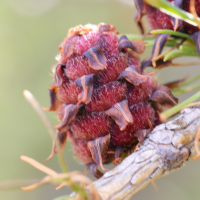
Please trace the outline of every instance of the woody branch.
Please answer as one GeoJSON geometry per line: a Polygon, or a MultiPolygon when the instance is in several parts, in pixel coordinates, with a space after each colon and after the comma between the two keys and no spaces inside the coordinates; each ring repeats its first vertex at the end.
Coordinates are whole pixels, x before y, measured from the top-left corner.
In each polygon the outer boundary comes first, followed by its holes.
{"type": "Polygon", "coordinates": [[[196,107],[186,108],[181,112],[179,116],[172,120],[168,122],[162,124],[156,127],[148,136],[140,146],[137,150],[128,157],[119,165],[113,169],[104,174],[104,176],[98,180],[87,188],[92,191],[95,188],[102,200],[112,200],[116,199],[121,200],[126,200],[143,188],[150,182],[163,176],[167,174],[171,171],[179,168],[194,155],[195,136],[196,136],[198,129],[200,125],[200,106],[194,106],[196,107]]]}

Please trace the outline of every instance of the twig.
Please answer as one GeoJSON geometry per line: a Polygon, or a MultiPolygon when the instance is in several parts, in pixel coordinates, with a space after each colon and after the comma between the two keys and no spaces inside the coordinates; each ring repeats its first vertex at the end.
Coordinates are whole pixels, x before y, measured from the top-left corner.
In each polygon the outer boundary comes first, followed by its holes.
{"type": "Polygon", "coordinates": [[[54,132],[55,132],[52,127],[49,121],[43,111],[37,100],[35,98],[28,90],[24,90],[23,94],[26,100],[30,103],[33,108],[37,113],[46,127],[48,131],[50,136],[52,139],[53,141],[54,136],[54,132]]]}
{"type": "Polygon", "coordinates": [[[22,160],[30,164],[34,167],[43,172],[51,176],[56,176],[57,174],[58,173],[53,170],[45,166],[38,162],[33,159],[26,156],[22,156],[20,157],[21,159],[22,160]]]}
{"type": "Polygon", "coordinates": [[[133,153],[129,156],[120,164],[112,170],[105,173],[103,177],[96,181],[87,188],[91,191],[94,186],[102,200],[128,200],[133,195],[145,187],[148,183],[165,175],[174,170],[179,168],[194,155],[194,143],[197,142],[198,144],[198,140],[194,141],[200,126],[200,105],[194,107],[186,108],[180,112],[180,115],[176,118],[170,121],[160,125],[155,128],[148,136],[140,146],[137,151],[133,153]]]}
{"type": "Polygon", "coordinates": [[[183,39],[178,43],[169,49],[158,56],[152,59],[153,62],[154,60],[154,62],[164,57],[165,55],[173,50],[181,45],[182,45],[185,40],[185,38],[183,39]]]}

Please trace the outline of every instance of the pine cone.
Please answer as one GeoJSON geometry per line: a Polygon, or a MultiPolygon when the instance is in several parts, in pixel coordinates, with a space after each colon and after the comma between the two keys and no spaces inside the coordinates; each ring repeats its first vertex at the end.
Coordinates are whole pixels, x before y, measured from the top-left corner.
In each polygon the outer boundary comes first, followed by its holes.
{"type": "MultiPolygon", "coordinates": [[[[144,34],[144,29],[141,20],[144,15],[148,16],[147,17],[147,20],[152,30],[153,29],[169,29],[171,30],[183,32],[191,35],[191,37],[194,41],[196,44],[199,55],[200,55],[200,45],[199,40],[200,36],[200,32],[199,28],[177,18],[172,17],[151,6],[147,4],[142,0],[134,0],[135,2],[136,7],[138,11],[135,17],[135,20],[142,34],[144,34]]],[[[172,5],[184,10],[185,11],[190,12],[190,0],[166,0],[170,2],[171,2],[172,5]]],[[[163,40],[163,44],[166,42],[170,35],[164,34],[164,36],[160,35],[157,36],[160,37],[165,37],[161,39],[161,38],[157,39],[156,43],[158,43],[153,46],[160,46],[158,50],[162,51],[163,46],[160,45],[160,40],[163,40]]],[[[200,15],[200,0],[195,0],[195,5],[196,13],[199,17],[200,15]]],[[[150,63],[148,63],[149,66],[153,65],[150,63]]],[[[152,55],[156,53],[152,52],[152,55]]],[[[167,65],[167,63],[164,64],[167,65]]],[[[155,63],[154,66],[155,68],[155,63]]]]}
{"type": "MultiPolygon", "coordinates": [[[[188,23],[170,16],[147,4],[142,0],[134,0],[135,2],[136,7],[138,11],[135,18],[136,21],[140,27],[141,29],[141,20],[142,16],[147,15],[147,19],[149,24],[152,29],[168,29],[178,31],[183,31],[192,34],[200,30],[199,29],[199,28],[188,23]]],[[[166,0],[170,2],[171,2],[172,5],[184,10],[184,11],[189,12],[190,12],[190,0],[166,0]]],[[[195,7],[197,15],[200,16],[200,0],[195,0],[195,7]]],[[[143,33],[143,28],[141,30],[143,33]]]]}
{"type": "MultiPolygon", "coordinates": [[[[100,23],[98,26],[89,24],[83,26],[79,25],[74,28],[70,29],[68,34],[64,41],[59,48],[60,52],[57,57],[58,63],[54,70],[54,83],[49,87],[51,102],[51,106],[48,110],[55,110],[61,123],[56,126],[57,132],[57,136],[63,149],[65,145],[67,137],[71,140],[74,151],[79,160],[88,165],[90,172],[98,178],[103,175],[97,168],[98,165],[105,171],[103,163],[112,161],[116,164],[120,163],[120,158],[123,152],[129,153],[135,149],[143,140],[147,136],[151,129],[160,123],[158,112],[167,107],[176,105],[178,100],[172,95],[169,88],[159,85],[151,72],[146,74],[141,68],[140,57],[138,53],[144,51],[144,43],[141,41],[130,42],[124,34],[118,39],[116,28],[113,25],[100,23]]],[[[54,146],[50,157],[58,151],[54,146]]]]}

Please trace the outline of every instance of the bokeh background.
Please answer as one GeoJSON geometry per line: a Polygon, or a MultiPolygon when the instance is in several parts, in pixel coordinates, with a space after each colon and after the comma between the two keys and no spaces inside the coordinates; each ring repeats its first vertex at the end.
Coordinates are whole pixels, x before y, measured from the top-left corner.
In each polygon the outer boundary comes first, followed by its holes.
{"type": "MultiPolygon", "coordinates": [[[[33,158],[42,163],[45,158],[50,154],[52,142],[45,127],[30,105],[27,103],[22,94],[23,90],[27,89],[33,93],[43,107],[49,107],[48,87],[51,83],[52,79],[50,75],[51,69],[56,62],[55,57],[58,52],[58,47],[66,35],[69,28],[79,24],[106,22],[107,23],[114,23],[120,33],[139,33],[133,19],[135,12],[133,0],[29,0],[0,0],[0,89],[1,93],[0,106],[0,184],[4,186],[18,180],[33,180],[43,178],[44,174],[26,163],[20,161],[20,155],[25,155],[33,158]]],[[[199,184],[200,176],[200,160],[195,162],[191,161],[186,164],[186,166],[165,177],[156,181],[158,188],[157,192],[150,184],[131,199],[144,200],[167,200],[171,199],[192,200],[200,200],[200,194],[199,184]]],[[[0,200],[52,200],[59,196],[69,194],[70,190],[66,188],[56,191],[54,186],[47,185],[33,191],[25,192],[19,189],[0,191],[0,200]]],[[[191,67],[170,67],[157,72],[159,80],[163,83],[173,80],[181,78],[189,73],[191,77],[200,73],[199,65],[191,67]]],[[[77,162],[74,157],[68,142],[64,153],[69,169],[84,171],[85,167],[77,162]]],[[[59,172],[61,172],[56,155],[48,162],[44,164],[59,172]]],[[[47,113],[47,114],[53,126],[57,124],[54,113],[47,113]]],[[[149,57],[151,48],[147,48],[145,53],[142,58],[149,57]]],[[[194,58],[183,58],[181,62],[194,61],[194,58]]],[[[187,97],[187,94],[180,98],[181,101],[187,97]]],[[[149,29],[147,23],[145,28],[149,29]]]]}

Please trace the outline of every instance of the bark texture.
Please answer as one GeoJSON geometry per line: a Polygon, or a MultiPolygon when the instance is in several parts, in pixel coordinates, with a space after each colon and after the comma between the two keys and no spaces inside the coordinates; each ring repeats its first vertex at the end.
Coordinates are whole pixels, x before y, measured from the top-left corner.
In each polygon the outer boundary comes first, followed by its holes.
{"type": "Polygon", "coordinates": [[[128,200],[133,195],[146,186],[150,182],[155,179],[157,179],[167,174],[171,171],[181,167],[187,161],[194,155],[194,142],[197,131],[200,125],[200,106],[194,106],[196,107],[186,108],[180,113],[178,117],[168,122],[162,124],[156,127],[148,136],[136,151],[129,156],[120,164],[112,170],[105,173],[103,177],[94,182],[88,189],[92,191],[94,186],[102,200],[128,200]]]}

